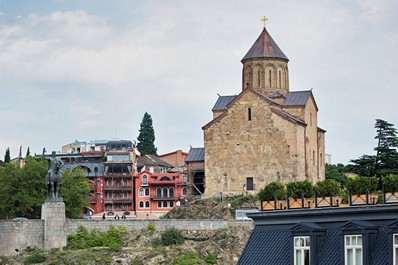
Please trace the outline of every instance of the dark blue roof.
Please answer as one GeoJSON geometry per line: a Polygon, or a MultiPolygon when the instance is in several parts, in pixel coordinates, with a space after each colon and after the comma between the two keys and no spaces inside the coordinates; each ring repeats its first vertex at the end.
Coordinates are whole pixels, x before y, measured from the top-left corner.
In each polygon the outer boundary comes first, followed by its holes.
{"type": "Polygon", "coordinates": [[[289,92],[287,95],[287,97],[284,103],[285,106],[303,106],[307,104],[308,100],[312,93],[311,91],[296,91],[294,92],[289,92]]]}
{"type": "Polygon", "coordinates": [[[231,95],[229,96],[219,96],[219,97],[216,102],[212,110],[213,111],[222,110],[226,110],[227,108],[226,106],[233,100],[238,96],[236,95],[231,95]]]}
{"type": "Polygon", "coordinates": [[[200,161],[204,161],[204,148],[191,148],[189,152],[188,156],[185,161],[188,162],[200,161]]]}

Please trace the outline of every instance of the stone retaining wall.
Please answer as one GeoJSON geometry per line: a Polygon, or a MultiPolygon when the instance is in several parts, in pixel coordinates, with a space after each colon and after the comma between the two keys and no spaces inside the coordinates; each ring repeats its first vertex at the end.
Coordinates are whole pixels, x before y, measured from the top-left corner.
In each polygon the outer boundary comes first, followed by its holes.
{"type": "MultiPolygon", "coordinates": [[[[101,231],[107,231],[110,226],[113,225],[117,227],[124,226],[129,230],[147,229],[149,223],[153,223],[157,231],[163,231],[170,227],[174,227],[181,230],[212,230],[225,229],[231,226],[243,227],[249,229],[253,229],[253,222],[250,220],[246,221],[236,220],[85,220],[75,219],[66,221],[66,235],[76,232],[79,226],[82,225],[89,230],[98,229],[101,231]]],[[[25,249],[29,246],[39,248],[44,248],[44,233],[45,225],[44,220],[29,220],[25,221],[0,221],[0,255],[15,255],[15,249],[25,249]]]]}

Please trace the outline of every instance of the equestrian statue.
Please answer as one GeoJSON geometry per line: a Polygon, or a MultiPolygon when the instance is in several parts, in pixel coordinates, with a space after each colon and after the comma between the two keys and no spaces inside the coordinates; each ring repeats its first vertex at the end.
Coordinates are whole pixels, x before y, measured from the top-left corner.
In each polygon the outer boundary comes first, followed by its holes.
{"type": "Polygon", "coordinates": [[[52,156],[44,158],[48,160],[49,167],[48,172],[46,176],[47,196],[47,199],[52,200],[50,199],[57,198],[58,198],[58,194],[60,186],[62,182],[63,171],[61,169],[64,163],[61,159],[55,156],[55,152],[52,152],[52,156]]]}

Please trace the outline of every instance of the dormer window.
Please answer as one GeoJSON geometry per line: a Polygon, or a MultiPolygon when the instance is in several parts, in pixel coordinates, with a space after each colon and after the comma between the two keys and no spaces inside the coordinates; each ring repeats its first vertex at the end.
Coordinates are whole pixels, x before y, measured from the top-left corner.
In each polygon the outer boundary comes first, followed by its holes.
{"type": "Polygon", "coordinates": [[[143,186],[147,186],[148,184],[148,176],[147,175],[143,175],[142,178],[142,184],[143,186]]]}

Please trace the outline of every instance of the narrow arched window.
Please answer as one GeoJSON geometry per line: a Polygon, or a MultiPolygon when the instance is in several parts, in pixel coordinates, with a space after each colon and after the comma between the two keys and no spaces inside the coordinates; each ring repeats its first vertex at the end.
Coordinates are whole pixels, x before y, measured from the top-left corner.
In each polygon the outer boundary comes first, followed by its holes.
{"type": "Polygon", "coordinates": [[[315,165],[315,151],[313,149],[313,165],[315,165]]]}
{"type": "Polygon", "coordinates": [[[163,188],[163,197],[168,197],[168,188],[163,188]]]}
{"type": "Polygon", "coordinates": [[[169,191],[169,195],[170,197],[174,197],[174,188],[170,188],[169,191]]]}
{"type": "Polygon", "coordinates": [[[312,113],[310,113],[310,126],[312,126],[312,113]]]}
{"type": "Polygon", "coordinates": [[[261,74],[260,69],[258,69],[258,73],[257,78],[258,76],[257,80],[258,78],[257,82],[258,80],[258,86],[260,89],[261,85],[260,87],[261,81],[261,74]]]}
{"type": "Polygon", "coordinates": [[[139,203],[139,208],[144,208],[144,203],[145,202],[141,201],[139,203]]]}
{"type": "Polygon", "coordinates": [[[162,193],[161,188],[157,188],[156,192],[156,196],[159,197],[161,197],[162,193]]]}
{"type": "Polygon", "coordinates": [[[150,207],[150,202],[149,201],[145,201],[145,207],[148,208],[150,207]]]}
{"type": "Polygon", "coordinates": [[[269,70],[269,86],[271,89],[272,85],[272,72],[273,71],[269,70]]]}
{"type": "Polygon", "coordinates": [[[279,88],[281,88],[282,87],[281,82],[281,71],[279,70],[278,74],[279,84],[279,88]]]}
{"type": "Polygon", "coordinates": [[[251,108],[248,108],[248,121],[251,121],[252,119],[252,112],[251,108]]]}

